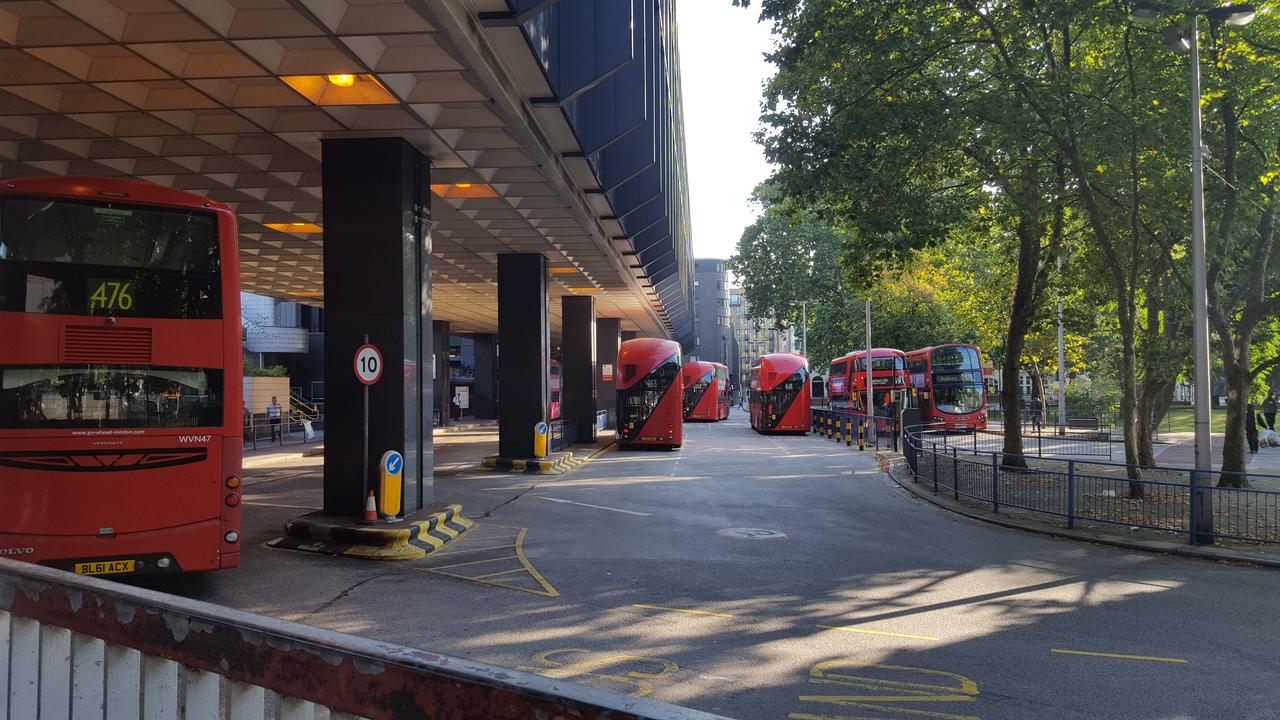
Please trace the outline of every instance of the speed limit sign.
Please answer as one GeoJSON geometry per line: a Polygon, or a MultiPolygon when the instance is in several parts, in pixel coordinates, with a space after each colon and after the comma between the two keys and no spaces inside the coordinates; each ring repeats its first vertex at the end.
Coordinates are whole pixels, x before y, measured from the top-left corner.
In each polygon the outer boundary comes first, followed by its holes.
{"type": "Polygon", "coordinates": [[[357,379],[365,385],[372,385],[378,382],[382,374],[383,367],[382,355],[376,346],[367,343],[358,347],[354,360],[354,368],[357,379]]]}

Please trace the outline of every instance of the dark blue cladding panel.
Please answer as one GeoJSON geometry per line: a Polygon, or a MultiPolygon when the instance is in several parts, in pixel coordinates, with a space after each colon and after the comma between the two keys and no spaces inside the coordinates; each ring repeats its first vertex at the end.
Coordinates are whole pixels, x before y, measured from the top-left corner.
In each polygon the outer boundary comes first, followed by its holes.
{"type": "MultiPolygon", "coordinates": [[[[508,7],[519,20],[529,46],[614,212],[651,278],[677,279],[658,288],[659,298],[669,316],[687,316],[692,265],[678,63],[674,22],[674,0],[507,0],[508,7]]],[[[678,335],[688,332],[687,319],[673,328],[678,335]]]]}

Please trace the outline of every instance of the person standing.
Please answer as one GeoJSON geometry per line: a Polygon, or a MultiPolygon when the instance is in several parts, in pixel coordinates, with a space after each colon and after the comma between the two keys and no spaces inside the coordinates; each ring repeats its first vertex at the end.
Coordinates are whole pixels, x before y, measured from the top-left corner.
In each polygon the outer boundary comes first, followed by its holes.
{"type": "Polygon", "coordinates": [[[282,409],[279,404],[276,396],[272,396],[269,404],[267,405],[266,412],[271,432],[271,437],[270,442],[276,442],[278,438],[282,445],[281,421],[282,409]]]}
{"type": "Polygon", "coordinates": [[[1247,409],[1247,414],[1245,420],[1246,437],[1250,450],[1250,454],[1256,454],[1259,449],[1259,441],[1257,424],[1255,419],[1256,415],[1255,404],[1249,403],[1247,409]]]}
{"type": "Polygon", "coordinates": [[[1266,422],[1266,428],[1275,430],[1275,418],[1277,411],[1277,400],[1275,392],[1270,392],[1262,404],[1262,409],[1266,422]]]}

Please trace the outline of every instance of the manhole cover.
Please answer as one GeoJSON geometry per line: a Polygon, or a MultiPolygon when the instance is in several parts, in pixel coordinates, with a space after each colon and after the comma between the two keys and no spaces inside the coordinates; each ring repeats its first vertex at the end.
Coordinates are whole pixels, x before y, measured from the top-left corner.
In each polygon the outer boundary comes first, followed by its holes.
{"type": "Polygon", "coordinates": [[[722,536],[740,539],[772,539],[787,538],[786,534],[775,530],[759,528],[727,528],[717,531],[717,534],[722,536]]]}

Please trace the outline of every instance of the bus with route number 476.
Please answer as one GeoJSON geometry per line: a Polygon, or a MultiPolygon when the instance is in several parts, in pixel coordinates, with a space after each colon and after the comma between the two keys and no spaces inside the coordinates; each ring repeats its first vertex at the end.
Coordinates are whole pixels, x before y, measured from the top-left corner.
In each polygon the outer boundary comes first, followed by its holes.
{"type": "Polygon", "coordinates": [[[240,558],[242,370],[236,216],[229,207],[191,194],[135,180],[79,177],[44,177],[0,180],[0,374],[0,554],[93,576],[207,571],[238,566],[240,558]]]}

